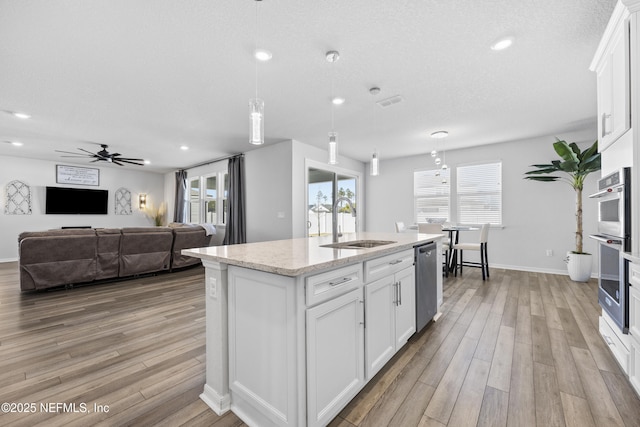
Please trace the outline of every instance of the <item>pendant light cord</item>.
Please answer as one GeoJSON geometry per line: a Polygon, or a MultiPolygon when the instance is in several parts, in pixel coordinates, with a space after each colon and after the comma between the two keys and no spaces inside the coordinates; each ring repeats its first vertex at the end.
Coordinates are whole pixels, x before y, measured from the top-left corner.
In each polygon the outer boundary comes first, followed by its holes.
{"type": "Polygon", "coordinates": [[[255,30],[256,28],[255,37],[254,59],[255,63],[255,98],[258,99],[258,60],[256,54],[258,47],[258,34],[259,36],[258,27],[258,8],[259,0],[254,1],[256,5],[255,12],[255,30]]]}
{"type": "Polygon", "coordinates": [[[333,102],[334,94],[334,74],[335,76],[334,67],[335,61],[331,63],[331,83],[330,87],[331,97],[330,103],[331,101],[331,131],[334,132],[334,108],[335,106],[333,102]]]}

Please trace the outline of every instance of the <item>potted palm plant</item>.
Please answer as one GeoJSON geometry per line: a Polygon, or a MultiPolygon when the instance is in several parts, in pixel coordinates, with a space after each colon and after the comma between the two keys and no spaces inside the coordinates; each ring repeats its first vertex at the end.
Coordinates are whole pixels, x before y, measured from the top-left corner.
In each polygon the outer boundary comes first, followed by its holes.
{"type": "Polygon", "coordinates": [[[597,141],[583,152],[575,143],[568,143],[562,140],[558,140],[552,145],[561,160],[552,160],[550,164],[540,164],[530,165],[535,169],[525,173],[525,179],[546,182],[553,182],[558,181],[567,183],[574,189],[576,196],[576,205],[575,214],[576,220],[575,243],[575,250],[567,253],[568,272],[571,279],[575,281],[587,281],[591,275],[591,254],[583,252],[583,225],[582,194],[584,181],[589,174],[601,170],[601,156],[598,152],[597,141]]]}

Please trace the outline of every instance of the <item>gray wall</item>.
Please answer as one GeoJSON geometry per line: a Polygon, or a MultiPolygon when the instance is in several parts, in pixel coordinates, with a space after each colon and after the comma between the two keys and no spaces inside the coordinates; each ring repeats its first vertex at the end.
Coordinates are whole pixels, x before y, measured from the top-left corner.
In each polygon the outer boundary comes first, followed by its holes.
{"type": "Polygon", "coordinates": [[[164,176],[161,174],[146,172],[129,168],[101,167],[95,164],[76,164],[85,167],[96,167],[100,169],[100,185],[91,187],[74,185],[69,187],[99,189],[105,189],[109,191],[108,215],[45,215],[45,186],[66,186],[56,183],[56,164],[62,163],[14,157],[0,156],[0,262],[18,260],[18,235],[24,231],[38,231],[57,228],[64,226],[121,227],[152,226],[153,222],[139,210],[137,204],[138,194],[145,192],[148,196],[148,202],[157,207],[164,199],[164,176]],[[8,215],[4,213],[6,184],[14,180],[20,180],[30,185],[32,189],[32,215],[8,215]],[[115,191],[122,186],[132,192],[132,215],[115,215],[114,210],[115,191]]]}
{"type": "MultiPolygon", "coordinates": [[[[546,163],[556,158],[552,145],[555,140],[554,135],[525,140],[450,151],[446,151],[446,160],[454,175],[456,165],[478,162],[502,160],[503,178],[503,228],[491,228],[489,238],[489,258],[491,266],[532,271],[542,271],[566,274],[566,266],[563,260],[566,252],[574,249],[575,215],[575,193],[567,184],[535,182],[523,179],[524,173],[530,169],[529,164],[546,163]],[[553,257],[545,256],[548,249],[553,250],[553,257]]],[[[403,221],[407,224],[414,223],[413,188],[413,171],[432,168],[433,162],[430,153],[420,156],[390,160],[381,159],[381,175],[376,177],[367,176],[366,194],[367,231],[394,231],[394,221],[403,221]]],[[[596,243],[587,237],[597,231],[597,203],[585,196],[595,191],[596,180],[601,176],[597,172],[587,178],[583,202],[584,220],[584,250],[593,254],[593,272],[597,272],[596,243]]],[[[576,142],[583,148],[593,143],[596,132],[590,131],[557,136],[570,142],[576,142]]],[[[471,233],[461,233],[461,240],[477,238],[471,233]]],[[[426,154],[432,147],[425,147],[426,154]]]]}
{"type": "MultiPolygon", "coordinates": [[[[265,146],[245,153],[245,163],[247,203],[247,242],[253,242],[306,237],[306,217],[307,213],[306,190],[306,158],[325,164],[327,160],[327,151],[295,140],[288,140],[282,142],[265,146]]],[[[363,174],[366,164],[340,155],[338,169],[363,174]]],[[[362,192],[361,204],[366,200],[362,192]]]]}

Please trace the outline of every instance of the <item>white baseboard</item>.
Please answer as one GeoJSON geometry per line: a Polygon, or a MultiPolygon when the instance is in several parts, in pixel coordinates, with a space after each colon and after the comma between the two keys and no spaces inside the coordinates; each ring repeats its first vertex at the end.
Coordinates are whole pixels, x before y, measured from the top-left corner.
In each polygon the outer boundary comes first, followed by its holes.
{"type": "MultiPolygon", "coordinates": [[[[508,270],[513,270],[531,272],[552,274],[556,274],[561,275],[568,276],[568,271],[565,269],[560,270],[556,269],[550,269],[533,267],[508,265],[494,264],[490,263],[490,268],[496,268],[508,270]]],[[[598,278],[597,273],[592,273],[591,276],[593,278],[598,278]]]]}
{"type": "Polygon", "coordinates": [[[18,262],[19,258],[6,258],[4,259],[0,259],[0,263],[18,262]]]}

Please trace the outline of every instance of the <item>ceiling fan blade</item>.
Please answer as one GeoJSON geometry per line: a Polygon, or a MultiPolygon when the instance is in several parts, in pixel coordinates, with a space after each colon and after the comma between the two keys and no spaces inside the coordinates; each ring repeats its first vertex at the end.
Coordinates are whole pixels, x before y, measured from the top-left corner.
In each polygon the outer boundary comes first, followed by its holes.
{"type": "MultiPolygon", "coordinates": [[[[59,150],[53,150],[56,152],[68,154],[71,154],[79,156],[87,156],[87,155],[80,153],[75,152],[71,152],[59,150]]],[[[91,155],[93,155],[92,153],[91,155]]]]}
{"type": "Polygon", "coordinates": [[[91,161],[91,163],[102,161],[104,159],[98,158],[96,159],[91,161]]]}
{"type": "Polygon", "coordinates": [[[128,160],[129,159],[125,159],[119,158],[121,159],[116,159],[121,162],[135,165],[144,166],[144,164],[128,160]]]}
{"type": "Polygon", "coordinates": [[[119,153],[114,153],[109,155],[111,157],[117,157],[122,155],[119,153]]]}
{"type": "Polygon", "coordinates": [[[79,155],[70,155],[66,156],[64,155],[59,157],[66,158],[89,158],[89,156],[79,155]]]}
{"type": "Polygon", "coordinates": [[[144,162],[144,159],[128,158],[120,157],[116,160],[126,160],[131,161],[144,162]]]}
{"type": "Polygon", "coordinates": [[[91,156],[95,156],[96,154],[87,150],[86,150],[82,148],[78,148],[78,149],[87,153],[91,155],[91,156]]]}
{"type": "Polygon", "coordinates": [[[116,160],[112,160],[112,163],[117,164],[115,165],[123,166],[123,164],[116,160]]]}

